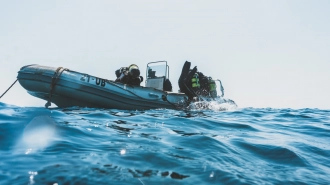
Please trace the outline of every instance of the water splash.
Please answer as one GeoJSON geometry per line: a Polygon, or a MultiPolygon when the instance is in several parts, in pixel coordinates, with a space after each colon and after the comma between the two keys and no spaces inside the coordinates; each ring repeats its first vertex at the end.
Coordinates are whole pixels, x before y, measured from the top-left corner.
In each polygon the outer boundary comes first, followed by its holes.
{"type": "Polygon", "coordinates": [[[206,110],[221,111],[225,111],[229,110],[230,111],[235,110],[238,108],[235,102],[232,100],[219,97],[212,100],[207,100],[195,102],[191,103],[188,107],[189,110],[206,110]]]}

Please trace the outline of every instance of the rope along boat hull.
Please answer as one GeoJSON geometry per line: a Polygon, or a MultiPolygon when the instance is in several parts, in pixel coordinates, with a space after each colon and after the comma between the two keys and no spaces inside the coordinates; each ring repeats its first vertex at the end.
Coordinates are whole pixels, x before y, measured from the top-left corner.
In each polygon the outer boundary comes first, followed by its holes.
{"type": "Polygon", "coordinates": [[[17,78],[22,87],[26,89],[32,96],[48,101],[46,107],[50,106],[50,101],[60,107],[70,107],[74,106],[102,108],[125,109],[131,109],[135,110],[161,108],[176,109],[180,108],[186,104],[187,96],[182,93],[172,93],[149,87],[133,86],[120,83],[116,83],[113,81],[96,77],[91,75],[70,70],[60,67],[59,68],[36,65],[29,65],[21,68],[18,74],[17,78]]]}

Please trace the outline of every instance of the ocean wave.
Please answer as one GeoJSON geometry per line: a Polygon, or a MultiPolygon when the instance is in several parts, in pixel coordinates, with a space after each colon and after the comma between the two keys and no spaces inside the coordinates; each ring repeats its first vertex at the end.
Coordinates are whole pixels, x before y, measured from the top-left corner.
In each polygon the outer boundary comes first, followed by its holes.
{"type": "Polygon", "coordinates": [[[186,110],[157,109],[141,111],[133,111],[74,107],[62,109],[58,108],[18,107],[0,103],[0,151],[2,158],[0,162],[0,184],[136,184],[279,184],[328,184],[330,172],[330,146],[329,141],[330,121],[329,110],[309,109],[238,108],[227,108],[224,102],[215,102],[216,108],[211,104],[200,106],[196,104],[186,110]],[[26,138],[29,142],[21,142],[22,138],[26,138]]]}

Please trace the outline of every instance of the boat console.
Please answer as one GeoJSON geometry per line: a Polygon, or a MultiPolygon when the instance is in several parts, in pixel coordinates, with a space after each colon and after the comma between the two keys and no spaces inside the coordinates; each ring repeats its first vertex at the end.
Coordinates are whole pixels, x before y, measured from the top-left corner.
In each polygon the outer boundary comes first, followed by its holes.
{"type": "Polygon", "coordinates": [[[170,81],[169,80],[169,66],[167,65],[167,61],[158,61],[154,62],[150,62],[147,64],[146,77],[146,87],[150,87],[164,91],[172,91],[172,86],[170,81]]]}

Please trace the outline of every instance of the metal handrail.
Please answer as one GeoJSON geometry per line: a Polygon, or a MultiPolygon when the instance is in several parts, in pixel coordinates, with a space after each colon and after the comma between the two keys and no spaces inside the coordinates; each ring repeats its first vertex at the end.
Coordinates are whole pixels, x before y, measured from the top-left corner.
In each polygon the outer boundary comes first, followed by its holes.
{"type": "Polygon", "coordinates": [[[214,81],[219,81],[220,85],[220,90],[222,94],[221,97],[225,96],[224,95],[224,90],[221,80],[218,79],[214,81]]]}

